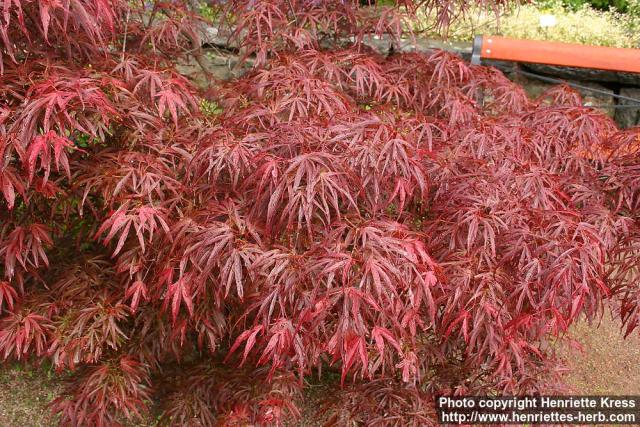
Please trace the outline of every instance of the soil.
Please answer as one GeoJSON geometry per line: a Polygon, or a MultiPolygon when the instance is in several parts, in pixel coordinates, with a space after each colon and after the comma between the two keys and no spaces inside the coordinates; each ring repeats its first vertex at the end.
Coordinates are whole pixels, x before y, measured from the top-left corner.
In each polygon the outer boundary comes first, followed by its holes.
{"type": "Polygon", "coordinates": [[[0,426],[7,427],[50,427],[56,424],[47,405],[56,397],[61,388],[61,382],[50,369],[42,367],[28,367],[18,364],[3,365],[0,371],[0,426]]]}
{"type": "Polygon", "coordinates": [[[575,394],[584,395],[640,395],[640,335],[637,330],[625,339],[620,329],[620,323],[606,314],[599,323],[589,324],[585,321],[579,322],[572,327],[571,336],[583,346],[582,351],[568,346],[564,346],[563,352],[570,371],[565,375],[565,382],[575,390],[575,394]]]}

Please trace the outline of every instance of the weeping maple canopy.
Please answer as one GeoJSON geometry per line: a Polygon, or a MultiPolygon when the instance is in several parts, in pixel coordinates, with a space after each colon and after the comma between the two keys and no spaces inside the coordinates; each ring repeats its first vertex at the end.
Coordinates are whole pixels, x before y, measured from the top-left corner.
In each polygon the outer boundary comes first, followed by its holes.
{"type": "Polygon", "coordinates": [[[471,65],[446,52],[377,54],[364,44],[367,35],[401,36],[417,7],[434,9],[435,25],[444,26],[471,4],[499,8],[502,2],[430,0],[364,7],[357,1],[325,0],[213,1],[221,29],[254,65],[241,79],[213,83],[206,95],[176,71],[176,63],[200,55],[202,18],[192,2],[100,0],[2,0],[0,104],[0,354],[6,360],[50,361],[57,370],[72,372],[69,385],[51,405],[62,425],[110,426],[145,417],[154,399],[166,425],[276,425],[298,417],[306,375],[338,371],[343,388],[326,398],[330,424],[435,425],[433,395],[548,393],[562,389],[553,342],[579,317],[595,318],[610,306],[630,335],[640,320],[638,277],[640,161],[639,129],[619,130],[607,115],[583,105],[579,95],[567,87],[553,88],[534,101],[496,69],[471,65]]]}

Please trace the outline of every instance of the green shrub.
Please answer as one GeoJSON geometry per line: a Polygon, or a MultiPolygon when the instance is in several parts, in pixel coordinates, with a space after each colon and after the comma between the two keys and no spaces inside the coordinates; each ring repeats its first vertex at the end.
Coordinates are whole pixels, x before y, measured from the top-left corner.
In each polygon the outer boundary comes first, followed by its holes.
{"type": "Polygon", "coordinates": [[[593,7],[604,10],[616,10],[620,12],[626,12],[628,8],[630,2],[626,0],[614,0],[610,1],[606,0],[592,0],[588,2],[593,7]]]}
{"type": "Polygon", "coordinates": [[[628,3],[626,27],[629,34],[640,34],[640,0],[629,0],[628,3]]]}
{"type": "MultiPolygon", "coordinates": [[[[577,10],[586,6],[601,10],[614,10],[620,12],[626,12],[628,9],[630,1],[626,0],[562,0],[561,2],[564,6],[573,10],[577,10]]],[[[537,3],[552,3],[557,2],[557,0],[546,0],[537,3]]]]}

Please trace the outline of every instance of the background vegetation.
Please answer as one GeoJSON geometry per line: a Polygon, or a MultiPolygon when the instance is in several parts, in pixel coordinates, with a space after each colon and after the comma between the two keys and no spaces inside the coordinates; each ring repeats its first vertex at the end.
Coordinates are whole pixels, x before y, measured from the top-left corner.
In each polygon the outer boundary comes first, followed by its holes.
{"type": "MultiPolygon", "coordinates": [[[[548,0],[512,6],[496,16],[494,11],[476,8],[470,11],[466,16],[452,24],[448,31],[449,39],[457,41],[470,41],[476,34],[493,34],[525,39],[558,41],[601,46],[624,47],[636,47],[640,45],[640,0],[631,0],[621,3],[619,8],[614,7],[608,8],[604,3],[596,2],[602,9],[596,9],[591,2],[575,1],[548,0]],[[554,15],[557,23],[551,27],[541,27],[540,18],[545,15],[554,15]]],[[[425,33],[431,37],[439,37],[439,32],[432,26],[434,17],[423,11],[416,30],[425,33]]]]}

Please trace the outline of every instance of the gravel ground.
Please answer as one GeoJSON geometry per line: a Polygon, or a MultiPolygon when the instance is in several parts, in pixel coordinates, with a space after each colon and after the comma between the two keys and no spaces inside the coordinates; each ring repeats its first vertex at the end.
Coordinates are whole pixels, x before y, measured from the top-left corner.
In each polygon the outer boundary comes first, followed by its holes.
{"type": "MultiPolygon", "coordinates": [[[[640,395],[640,334],[636,331],[624,341],[617,321],[606,315],[601,321],[590,325],[585,322],[579,322],[572,328],[571,336],[582,344],[582,350],[564,346],[561,352],[570,370],[565,376],[566,383],[573,389],[575,394],[588,395],[608,394],[615,395],[640,395]]],[[[60,383],[49,369],[43,367],[26,369],[16,364],[0,367],[0,427],[50,427],[55,425],[55,421],[51,416],[47,405],[60,389],[60,383]]],[[[330,388],[326,388],[321,384],[315,384],[311,389],[306,407],[302,408],[303,420],[296,425],[310,426],[319,425],[317,421],[309,418],[318,410],[318,402],[325,393],[331,393],[330,388]]]]}
{"type": "Polygon", "coordinates": [[[42,367],[33,367],[25,368],[17,364],[3,366],[0,370],[0,427],[50,427],[55,425],[55,421],[52,417],[47,405],[57,394],[60,388],[60,381],[56,379],[51,371],[42,367]]]}
{"type": "Polygon", "coordinates": [[[582,345],[583,351],[565,346],[564,353],[567,365],[571,370],[565,375],[566,383],[574,388],[576,394],[591,395],[607,394],[612,395],[640,395],[640,334],[638,329],[625,339],[621,333],[619,321],[613,319],[606,313],[601,322],[590,325],[586,322],[578,322],[572,329],[571,335],[582,345]]]}

